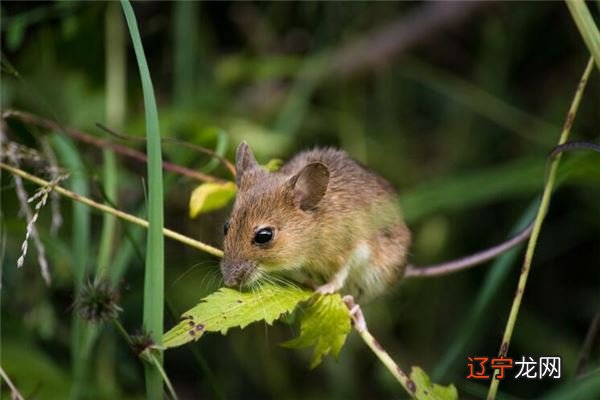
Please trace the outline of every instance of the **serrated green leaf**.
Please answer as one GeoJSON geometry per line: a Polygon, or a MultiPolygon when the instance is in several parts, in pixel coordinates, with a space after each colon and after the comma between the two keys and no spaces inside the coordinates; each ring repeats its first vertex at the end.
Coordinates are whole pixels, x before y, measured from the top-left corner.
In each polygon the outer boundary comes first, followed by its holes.
{"type": "Polygon", "coordinates": [[[193,191],[190,197],[189,208],[190,218],[194,218],[201,213],[212,211],[225,207],[235,196],[237,188],[234,182],[217,183],[215,182],[208,182],[200,185],[193,191]]]}
{"type": "Polygon", "coordinates": [[[417,389],[413,397],[418,400],[454,400],[458,399],[458,393],[454,385],[443,386],[436,384],[432,384],[431,380],[427,374],[419,367],[413,366],[411,370],[410,378],[415,384],[417,389]]]}
{"type": "Polygon", "coordinates": [[[307,306],[300,318],[300,335],[296,338],[282,344],[282,346],[290,348],[301,348],[314,346],[310,367],[314,368],[320,364],[322,360],[327,354],[332,353],[333,356],[337,357],[345,342],[347,336],[351,328],[349,310],[338,293],[333,295],[319,296],[316,300],[307,306]]]}
{"type": "Polygon", "coordinates": [[[222,288],[205,298],[197,305],[182,315],[180,323],[167,332],[163,338],[163,344],[165,348],[175,347],[200,338],[206,332],[220,332],[225,335],[229,328],[240,327],[241,329],[254,322],[264,320],[267,324],[271,324],[283,314],[294,310],[297,304],[310,298],[314,293],[302,289],[288,286],[284,287],[265,283],[248,292],[241,292],[227,288],[222,288]]]}

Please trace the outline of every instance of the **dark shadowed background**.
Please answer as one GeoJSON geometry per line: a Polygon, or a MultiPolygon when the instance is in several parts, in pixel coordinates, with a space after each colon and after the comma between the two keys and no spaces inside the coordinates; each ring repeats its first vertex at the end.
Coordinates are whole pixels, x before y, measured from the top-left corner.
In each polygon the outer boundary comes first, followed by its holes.
{"type": "MultiPolygon", "coordinates": [[[[590,55],[564,3],[472,2],[465,3],[411,2],[133,2],[157,98],[162,135],[215,149],[230,159],[239,141],[248,141],[261,164],[318,145],[338,146],[394,183],[414,238],[410,261],[424,265],[457,257],[499,242],[510,233],[534,206],[542,189],[547,152],[557,143],[572,97],[590,55]]],[[[126,26],[119,29],[120,5],[108,19],[106,2],[2,2],[2,108],[23,110],[112,141],[144,150],[143,142],[118,140],[96,126],[99,122],[129,135],[144,136],[144,109],[138,71],[126,26]],[[106,71],[124,47],[126,54],[126,94],[122,125],[107,115],[106,71]],[[106,32],[124,29],[124,42],[107,43],[106,32]]],[[[504,380],[499,398],[540,398],[577,384],[576,367],[588,329],[600,306],[600,155],[567,154],[561,166],[559,183],[540,237],[508,356],[562,356],[563,377],[559,380],[504,380]]],[[[497,355],[522,261],[522,251],[506,260],[502,273],[493,273],[490,264],[442,278],[407,281],[363,308],[371,331],[402,367],[422,366],[437,383],[455,383],[462,398],[484,398],[488,383],[467,381],[467,355],[497,355]]],[[[195,343],[165,352],[165,369],[181,398],[326,398],[331,399],[398,398],[404,395],[399,385],[353,332],[337,361],[329,358],[315,370],[308,370],[310,352],[285,349],[277,345],[297,335],[297,325],[258,323],[226,335],[210,334],[195,343]]],[[[52,236],[50,206],[43,208],[37,225],[46,249],[53,282],[49,288],[41,278],[33,245],[22,269],[15,268],[26,229],[10,174],[1,173],[2,274],[0,364],[27,398],[67,398],[72,383],[70,340],[73,308],[73,203],[61,199],[62,228],[52,236]]],[[[84,399],[144,398],[142,365],[109,323],[95,342],[84,399]]],[[[221,285],[217,259],[166,238],[165,248],[167,315],[164,328],[172,327],[179,315],[221,285]]],[[[127,331],[134,332],[141,326],[145,234],[139,228],[118,221],[108,267],[124,269],[120,287],[120,320],[127,331]]],[[[200,182],[165,171],[165,226],[221,248],[226,209],[189,219],[189,194],[200,182]]],[[[145,164],[119,155],[117,207],[143,215],[145,164]]],[[[594,70],[572,130],[572,139],[596,141],[600,138],[600,74],[594,70]]],[[[103,199],[103,156],[100,148],[69,140],[84,163],[70,172],[83,177],[91,198],[103,199]]],[[[164,159],[201,172],[211,159],[185,147],[163,144],[164,159]]],[[[8,118],[8,139],[39,150],[41,137],[50,132],[8,118]]],[[[93,210],[85,265],[91,272],[97,267],[102,215],[93,210]]],[[[581,399],[599,396],[600,349],[596,343],[583,370],[597,382],[581,399]]],[[[208,169],[211,175],[231,179],[225,168],[208,169]]],[[[588,4],[598,22],[598,3],[588,4]]]]}

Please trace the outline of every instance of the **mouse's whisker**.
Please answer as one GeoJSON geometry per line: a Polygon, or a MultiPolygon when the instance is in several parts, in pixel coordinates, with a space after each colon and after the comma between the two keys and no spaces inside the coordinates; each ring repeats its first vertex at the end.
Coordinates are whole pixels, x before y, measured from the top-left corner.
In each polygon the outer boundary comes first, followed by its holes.
{"type": "MultiPolygon", "coordinates": [[[[183,278],[187,277],[192,274],[195,273],[202,271],[203,268],[212,266],[212,263],[209,261],[203,261],[205,262],[200,262],[193,265],[188,268],[179,275],[171,284],[169,288],[169,290],[173,289],[183,278]]],[[[214,272],[212,268],[209,272],[210,273],[214,272]]]]}
{"type": "Polygon", "coordinates": [[[211,271],[204,277],[208,278],[208,282],[206,286],[206,287],[209,291],[213,291],[221,287],[222,280],[222,276],[220,272],[216,270],[215,271],[211,271]]]}
{"type": "Polygon", "coordinates": [[[259,290],[259,293],[263,293],[263,295],[258,296],[260,302],[260,306],[263,313],[263,322],[265,333],[265,339],[268,343],[268,325],[266,321],[266,308],[264,302],[264,278],[268,275],[261,271],[260,275],[258,279],[254,281],[254,286],[255,288],[259,290]]]}
{"type": "Polygon", "coordinates": [[[298,284],[291,280],[283,276],[277,275],[268,275],[268,279],[271,283],[278,284],[282,286],[299,289],[300,288],[301,288],[298,284]]]}

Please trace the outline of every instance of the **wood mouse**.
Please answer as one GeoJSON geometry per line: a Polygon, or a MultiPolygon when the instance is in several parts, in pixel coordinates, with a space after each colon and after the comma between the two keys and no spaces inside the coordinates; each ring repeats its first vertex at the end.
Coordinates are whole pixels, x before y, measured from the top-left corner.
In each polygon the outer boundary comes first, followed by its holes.
{"type": "Polygon", "coordinates": [[[224,257],[220,265],[226,286],[238,287],[253,283],[265,274],[279,274],[312,287],[318,292],[324,294],[339,292],[353,296],[358,301],[367,301],[381,294],[404,277],[439,275],[482,263],[513,247],[529,236],[532,224],[511,239],[501,244],[467,257],[426,268],[407,265],[407,256],[411,241],[411,234],[403,219],[396,192],[388,181],[352,159],[343,151],[330,148],[317,149],[300,152],[276,172],[269,172],[258,164],[249,146],[243,141],[236,150],[236,180],[238,191],[230,218],[224,225],[224,257]]]}

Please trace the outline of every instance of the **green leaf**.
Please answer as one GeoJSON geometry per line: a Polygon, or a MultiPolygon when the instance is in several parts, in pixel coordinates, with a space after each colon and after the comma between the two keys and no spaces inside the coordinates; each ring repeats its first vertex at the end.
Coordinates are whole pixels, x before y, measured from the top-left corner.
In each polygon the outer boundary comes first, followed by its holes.
{"type": "Polygon", "coordinates": [[[284,161],[280,159],[276,158],[270,160],[262,167],[265,169],[269,172],[275,172],[279,170],[284,163],[284,161]]]}
{"type": "Polygon", "coordinates": [[[264,283],[249,292],[241,292],[227,288],[223,288],[205,298],[197,305],[182,315],[182,321],[166,333],[163,338],[163,343],[165,348],[175,347],[200,338],[206,332],[220,332],[225,335],[230,328],[238,327],[242,329],[253,322],[264,320],[267,324],[271,324],[283,314],[294,310],[297,304],[310,298],[314,293],[299,288],[287,286],[285,287],[264,283]]]}
{"type": "Polygon", "coordinates": [[[432,384],[431,380],[427,374],[419,367],[413,366],[411,370],[410,378],[415,384],[417,389],[413,397],[418,400],[453,400],[458,399],[458,393],[454,385],[443,386],[436,384],[432,384]]]}
{"type": "Polygon", "coordinates": [[[232,182],[219,183],[213,182],[208,182],[200,185],[192,192],[189,205],[190,218],[194,218],[201,213],[212,211],[222,208],[228,205],[231,200],[235,197],[236,191],[236,185],[232,182]]]}
{"type": "Polygon", "coordinates": [[[310,368],[314,368],[319,365],[324,357],[330,353],[337,358],[342,347],[351,328],[349,311],[347,307],[338,293],[333,295],[319,296],[316,300],[308,305],[300,319],[301,328],[299,337],[281,344],[282,346],[290,348],[301,348],[314,346],[314,351],[311,361],[310,368]]]}

